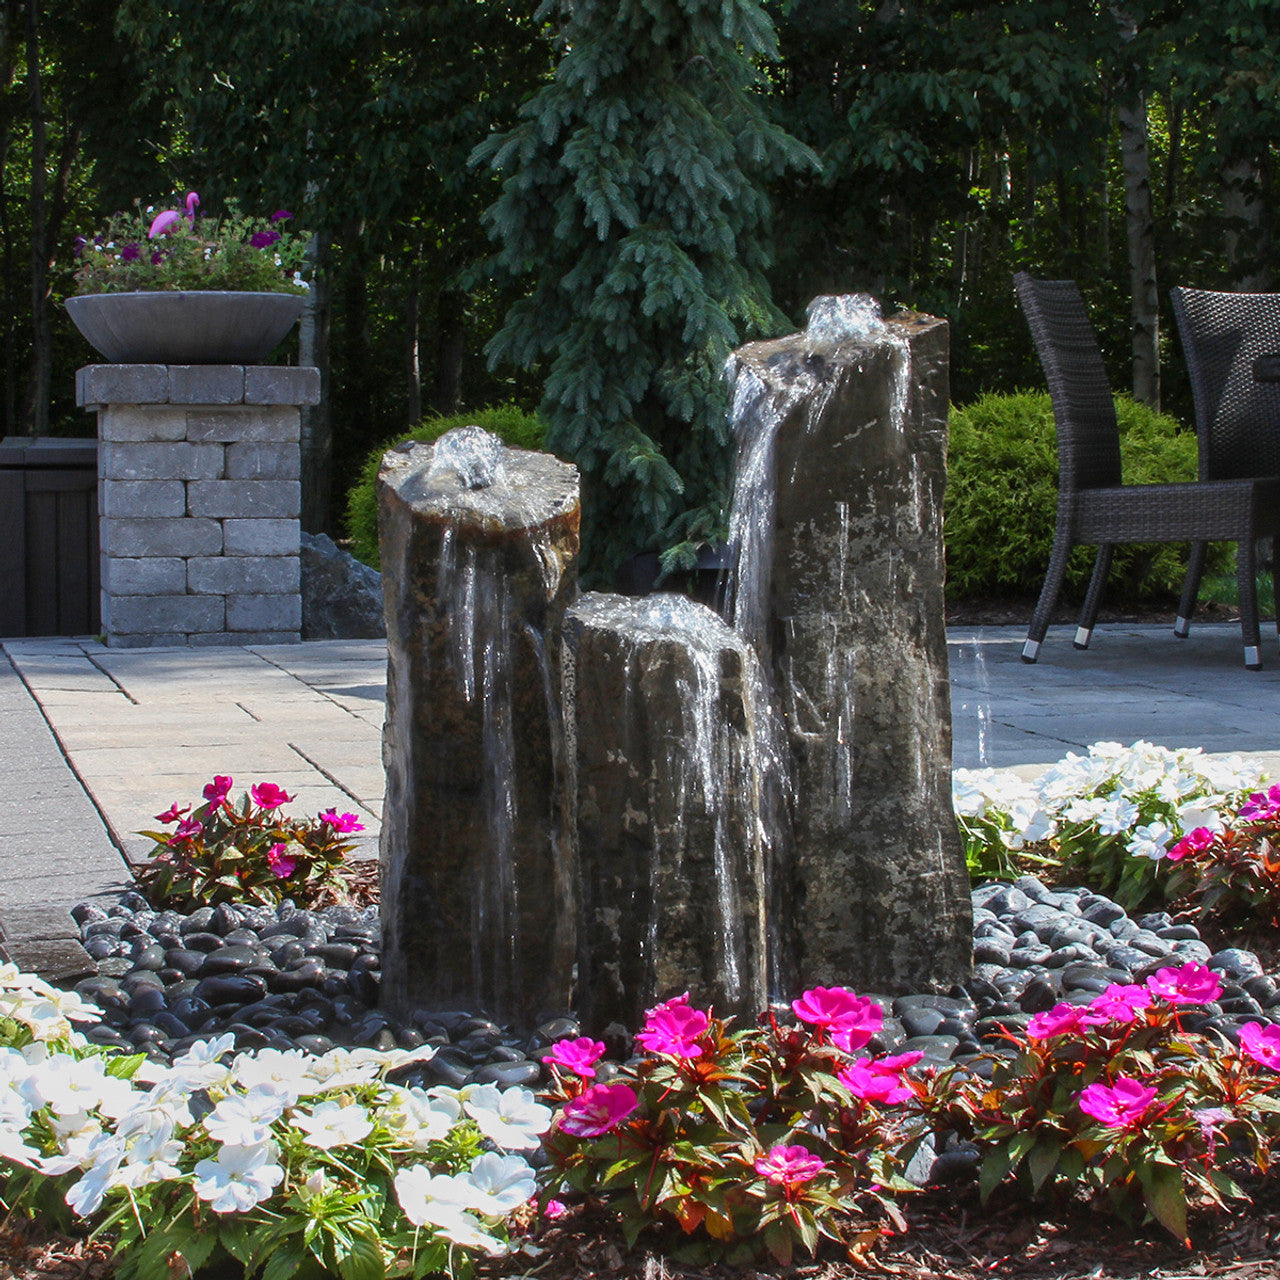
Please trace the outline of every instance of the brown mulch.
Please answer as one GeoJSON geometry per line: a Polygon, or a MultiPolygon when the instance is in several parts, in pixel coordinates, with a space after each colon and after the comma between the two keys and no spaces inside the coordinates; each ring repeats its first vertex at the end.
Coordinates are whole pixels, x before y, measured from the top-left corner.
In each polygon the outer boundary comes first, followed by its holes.
{"type": "Polygon", "coordinates": [[[907,1232],[883,1234],[868,1243],[855,1225],[849,1236],[859,1241],[851,1250],[826,1242],[815,1259],[784,1267],[768,1260],[742,1268],[678,1261],[678,1242],[663,1250],[642,1240],[630,1251],[604,1209],[577,1209],[538,1235],[537,1244],[544,1252],[532,1262],[519,1256],[480,1266],[481,1280],[505,1280],[534,1275],[541,1280],[581,1280],[585,1277],[609,1277],[613,1280],[763,1280],[764,1276],[801,1280],[849,1280],[885,1276],[906,1280],[1165,1280],[1275,1280],[1280,1263],[1280,1189],[1273,1178],[1257,1188],[1254,1206],[1245,1213],[1192,1220],[1193,1248],[1188,1249],[1155,1227],[1135,1229],[1081,1206],[1052,1208],[1015,1203],[981,1208],[972,1190],[929,1192],[901,1204],[909,1225],[907,1232]]]}
{"type": "Polygon", "coordinates": [[[45,1230],[26,1220],[13,1217],[0,1224],[0,1280],[104,1280],[114,1269],[109,1261],[111,1246],[101,1240],[91,1243],[45,1230]]]}

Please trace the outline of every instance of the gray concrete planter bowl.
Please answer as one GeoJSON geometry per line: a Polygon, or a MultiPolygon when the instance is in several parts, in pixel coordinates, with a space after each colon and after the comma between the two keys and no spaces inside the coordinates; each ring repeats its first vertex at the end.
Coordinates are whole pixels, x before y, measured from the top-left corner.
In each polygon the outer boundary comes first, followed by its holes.
{"type": "Polygon", "coordinates": [[[66,299],[67,312],[80,332],[103,357],[114,363],[203,364],[254,364],[263,361],[288,333],[302,310],[303,296],[289,293],[200,291],[149,291],[81,295],[66,299]]]}

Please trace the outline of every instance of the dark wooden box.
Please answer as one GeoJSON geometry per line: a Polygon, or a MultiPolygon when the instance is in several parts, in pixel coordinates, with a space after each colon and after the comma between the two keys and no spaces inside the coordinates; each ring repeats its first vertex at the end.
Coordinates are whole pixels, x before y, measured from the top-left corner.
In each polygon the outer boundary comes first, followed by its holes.
{"type": "Polygon", "coordinates": [[[96,634],[100,629],[98,511],[97,502],[97,445],[95,440],[52,438],[7,437],[0,442],[0,637],[96,634]]]}

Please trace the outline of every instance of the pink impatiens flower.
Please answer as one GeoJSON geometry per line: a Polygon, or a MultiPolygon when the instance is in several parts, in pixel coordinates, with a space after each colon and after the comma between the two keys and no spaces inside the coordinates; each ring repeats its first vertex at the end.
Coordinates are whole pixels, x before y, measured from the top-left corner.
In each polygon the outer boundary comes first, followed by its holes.
{"type": "Polygon", "coordinates": [[[917,1050],[902,1054],[878,1059],[859,1058],[836,1077],[853,1095],[866,1101],[890,1105],[909,1100],[915,1093],[903,1078],[903,1071],[923,1059],[923,1054],[917,1050]]]}
{"type": "Polygon", "coordinates": [[[1265,792],[1253,792],[1239,811],[1240,818],[1249,821],[1265,821],[1280,815],[1280,784],[1274,784],[1265,792]]]}
{"type": "Polygon", "coordinates": [[[285,843],[275,843],[268,850],[266,856],[269,867],[278,880],[288,878],[297,869],[297,858],[287,854],[285,843]]]}
{"type": "Polygon", "coordinates": [[[283,788],[271,783],[259,783],[251,787],[251,796],[254,803],[265,810],[271,810],[291,801],[295,798],[289,795],[283,788]]]}
{"type": "Polygon", "coordinates": [[[757,1173],[772,1183],[789,1189],[815,1178],[827,1169],[825,1162],[802,1146],[778,1144],[754,1161],[754,1167],[757,1173]]]}
{"type": "Polygon", "coordinates": [[[596,1074],[595,1065],[606,1052],[606,1045],[587,1037],[580,1037],[575,1039],[563,1039],[552,1045],[550,1053],[542,1058],[543,1063],[567,1070],[585,1078],[594,1078],[596,1074]]]}
{"type": "Polygon", "coordinates": [[[637,1042],[649,1052],[689,1059],[701,1057],[702,1050],[699,1040],[709,1027],[710,1019],[708,1013],[688,1006],[687,994],[650,1009],[647,1013],[645,1026],[636,1036],[637,1042]]]}
{"type": "Polygon", "coordinates": [[[203,833],[203,824],[194,818],[186,818],[179,822],[170,843],[191,840],[203,833]]]}
{"type": "Polygon", "coordinates": [[[1240,1047],[1248,1056],[1261,1065],[1275,1071],[1280,1071],[1280,1025],[1273,1024],[1265,1027],[1255,1022],[1249,1022],[1240,1027],[1240,1047]]]}
{"type": "Polygon", "coordinates": [[[1210,969],[1194,962],[1188,962],[1179,967],[1167,967],[1159,969],[1156,974],[1147,978],[1146,987],[1153,994],[1175,1003],[1201,1003],[1216,1000],[1222,993],[1220,980],[1210,969]]]}
{"type": "Polygon", "coordinates": [[[1111,983],[1105,992],[1090,1002],[1083,1014],[1083,1023],[1089,1027],[1111,1023],[1131,1023],[1139,1011],[1152,1005],[1153,997],[1145,987],[1134,984],[1123,984],[1111,983]]]}
{"type": "Polygon", "coordinates": [[[1144,1086],[1137,1080],[1120,1075],[1111,1087],[1098,1083],[1087,1086],[1081,1093],[1079,1103],[1081,1110],[1111,1128],[1126,1129],[1134,1127],[1148,1111],[1156,1096],[1157,1088],[1144,1086]]]}
{"type": "Polygon", "coordinates": [[[1207,827],[1199,827],[1187,834],[1167,851],[1166,858],[1173,863],[1185,858],[1188,854],[1210,847],[1214,842],[1216,835],[1212,829],[1207,827]]]}
{"type": "Polygon", "coordinates": [[[216,807],[223,804],[231,790],[234,780],[229,776],[215,775],[214,780],[203,787],[203,795],[210,805],[216,807]]]}
{"type": "Polygon", "coordinates": [[[331,827],[336,833],[343,834],[364,830],[364,825],[358,820],[358,816],[352,813],[338,814],[335,808],[319,813],[319,820],[331,827]]]}
{"type": "Polygon", "coordinates": [[[884,1011],[878,1004],[843,987],[814,987],[804,992],[800,998],[792,1002],[792,1008],[798,1018],[830,1034],[832,1043],[845,1052],[852,1052],[864,1046],[883,1026],[884,1011]]]}
{"type": "Polygon", "coordinates": [[[183,815],[190,811],[190,806],[179,807],[175,801],[169,809],[162,813],[154,816],[156,821],[168,824],[174,822],[178,822],[183,815]]]}
{"type": "Polygon", "coordinates": [[[560,1125],[562,1131],[576,1137],[595,1137],[612,1131],[639,1107],[639,1098],[631,1088],[624,1084],[608,1085],[598,1084],[591,1087],[565,1105],[560,1125]]]}
{"type": "Polygon", "coordinates": [[[1079,1033],[1087,1025],[1084,1018],[1085,1011],[1082,1007],[1060,1002],[1051,1009],[1034,1015],[1029,1021],[1026,1033],[1029,1039],[1045,1039],[1079,1033]]]}

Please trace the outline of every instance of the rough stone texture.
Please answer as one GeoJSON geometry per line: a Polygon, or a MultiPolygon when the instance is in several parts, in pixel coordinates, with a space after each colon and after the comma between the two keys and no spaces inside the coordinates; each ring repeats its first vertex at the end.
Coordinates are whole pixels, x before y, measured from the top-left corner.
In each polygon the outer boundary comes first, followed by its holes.
{"type": "Polygon", "coordinates": [[[157,643],[206,645],[229,629],[236,643],[296,642],[300,637],[299,509],[299,406],[318,399],[318,374],[313,369],[258,369],[241,366],[122,365],[85,367],[77,375],[78,401],[98,409],[100,539],[103,594],[102,616],[109,646],[140,647],[157,643]]]}
{"type": "Polygon", "coordinates": [[[751,1019],[767,1006],[766,847],[757,813],[762,786],[760,750],[754,736],[760,716],[758,665],[749,647],[710,610],[683,597],[586,594],[569,611],[565,620],[564,669],[566,732],[575,784],[574,816],[579,872],[578,1006],[585,1026],[598,1034],[613,1021],[632,1028],[641,1024],[645,1008],[688,989],[694,1003],[751,1019]]]}
{"type": "Polygon", "coordinates": [[[378,571],[358,561],[324,534],[314,535],[303,532],[301,547],[302,601],[302,634],[304,639],[358,639],[383,637],[386,633],[381,576],[378,571]]]}
{"type": "Polygon", "coordinates": [[[942,520],[947,438],[948,330],[944,321],[915,315],[892,321],[878,333],[817,348],[803,335],[745,346],[736,354],[784,412],[776,444],[777,500],[769,604],[772,664],[786,716],[794,765],[794,987],[835,983],[892,993],[947,987],[969,973],[972,941],[968,880],[950,800],[951,730],[944,620],[942,520]],[[894,382],[905,374],[905,413],[894,413],[894,382]]]}
{"type": "Polygon", "coordinates": [[[321,396],[319,370],[312,367],[254,366],[169,366],[161,364],[99,364],[82,367],[76,374],[76,405],[92,410],[111,405],[136,406],[143,405],[225,403],[220,397],[237,388],[233,402],[259,406],[298,406],[319,404],[321,396]],[[216,381],[209,385],[191,376],[196,369],[218,369],[226,372],[214,375],[216,381]],[[210,401],[204,397],[213,389],[219,398],[210,401]]]}
{"type": "Polygon", "coordinates": [[[393,1012],[420,1007],[483,1007],[497,1018],[529,1019],[538,1009],[567,1005],[573,956],[572,882],[565,807],[564,759],[557,706],[561,618],[575,588],[580,515],[576,471],[546,454],[506,451],[506,480],[484,490],[462,489],[454,472],[431,473],[435,446],[418,444],[388,452],[378,480],[381,554],[388,633],[388,687],[383,747],[386,781],[381,837],[383,961],[382,1003],[393,1012]],[[469,700],[462,681],[467,671],[480,677],[469,700]],[[465,644],[467,617],[475,618],[473,645],[465,644]]]}

